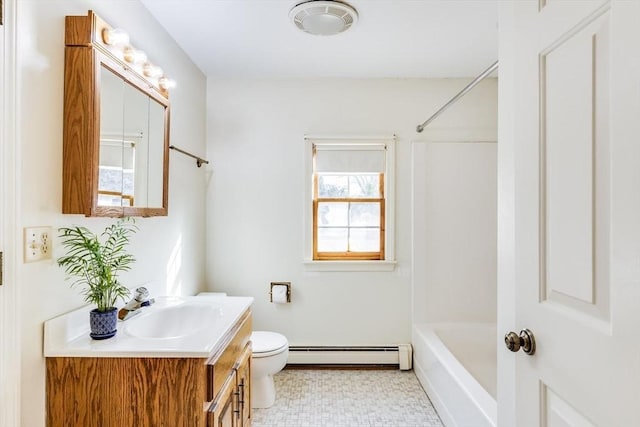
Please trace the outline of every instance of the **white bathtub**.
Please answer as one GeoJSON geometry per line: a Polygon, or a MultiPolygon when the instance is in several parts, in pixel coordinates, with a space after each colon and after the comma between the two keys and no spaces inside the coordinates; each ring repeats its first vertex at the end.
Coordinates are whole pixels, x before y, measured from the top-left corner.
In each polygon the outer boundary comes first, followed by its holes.
{"type": "Polygon", "coordinates": [[[414,371],[436,408],[444,424],[448,427],[497,427],[496,384],[496,324],[468,323],[423,323],[413,325],[412,338],[414,349],[414,371]]]}

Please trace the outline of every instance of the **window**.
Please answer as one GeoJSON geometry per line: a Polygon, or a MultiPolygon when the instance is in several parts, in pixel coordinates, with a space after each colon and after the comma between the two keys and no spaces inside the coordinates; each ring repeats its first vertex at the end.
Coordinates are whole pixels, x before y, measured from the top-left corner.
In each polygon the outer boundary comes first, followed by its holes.
{"type": "Polygon", "coordinates": [[[350,261],[363,263],[388,261],[393,260],[393,230],[389,229],[388,224],[393,224],[393,202],[390,192],[393,181],[393,137],[352,139],[338,138],[314,138],[308,137],[311,167],[309,171],[311,192],[308,226],[310,230],[309,241],[309,263],[333,261],[341,262],[350,261]]]}

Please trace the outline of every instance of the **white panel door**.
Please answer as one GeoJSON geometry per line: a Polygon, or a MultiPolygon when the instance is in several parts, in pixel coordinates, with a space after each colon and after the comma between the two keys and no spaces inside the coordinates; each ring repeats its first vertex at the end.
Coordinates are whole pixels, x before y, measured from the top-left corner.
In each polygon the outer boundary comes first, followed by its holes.
{"type": "Polygon", "coordinates": [[[513,108],[512,134],[499,144],[511,144],[514,198],[514,246],[515,323],[508,327],[516,332],[528,327],[537,339],[536,354],[515,353],[515,403],[504,397],[498,404],[515,404],[515,420],[499,420],[500,426],[584,426],[623,427],[640,426],[640,2],[636,0],[588,1],[572,0],[520,1],[501,6],[510,10],[500,16],[515,20],[504,26],[514,34],[510,50],[500,55],[508,64],[500,75],[512,82],[512,92],[499,99],[513,108]]]}

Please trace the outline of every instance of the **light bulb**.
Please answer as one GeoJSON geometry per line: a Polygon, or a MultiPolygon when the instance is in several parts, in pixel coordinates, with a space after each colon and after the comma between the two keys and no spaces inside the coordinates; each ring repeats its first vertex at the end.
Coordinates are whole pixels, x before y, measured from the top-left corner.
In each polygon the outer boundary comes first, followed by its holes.
{"type": "Polygon", "coordinates": [[[176,81],[165,76],[162,76],[158,81],[158,83],[159,87],[165,90],[168,90],[172,89],[176,87],[176,81]]]}
{"type": "Polygon", "coordinates": [[[120,46],[125,45],[129,43],[129,36],[123,29],[117,28],[114,29],[106,28],[102,32],[102,38],[105,44],[112,46],[120,46]]]}
{"type": "Polygon", "coordinates": [[[143,72],[145,76],[153,78],[160,78],[163,74],[163,70],[159,67],[148,62],[144,64],[143,68],[143,72]]]}
{"type": "Polygon", "coordinates": [[[130,46],[127,46],[124,50],[124,54],[123,54],[125,61],[135,64],[139,64],[143,63],[147,60],[147,56],[145,52],[140,50],[137,50],[130,46]]]}

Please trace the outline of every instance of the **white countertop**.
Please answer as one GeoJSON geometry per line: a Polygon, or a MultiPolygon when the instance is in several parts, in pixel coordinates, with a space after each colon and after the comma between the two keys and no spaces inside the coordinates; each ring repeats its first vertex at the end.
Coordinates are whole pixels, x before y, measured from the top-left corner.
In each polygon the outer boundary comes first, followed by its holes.
{"type": "Polygon", "coordinates": [[[192,296],[190,297],[156,297],[153,306],[140,308],[141,313],[125,321],[118,321],[117,334],[112,338],[101,340],[93,340],[89,335],[89,313],[94,307],[88,306],[46,321],[44,325],[44,357],[207,357],[218,343],[253,302],[253,297],[203,296],[192,296]],[[165,338],[151,338],[135,336],[128,331],[129,326],[133,330],[136,321],[153,315],[157,317],[158,311],[190,304],[215,306],[215,318],[209,319],[196,329],[180,336],[165,338]]]}

